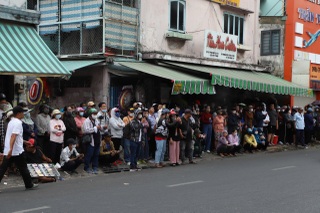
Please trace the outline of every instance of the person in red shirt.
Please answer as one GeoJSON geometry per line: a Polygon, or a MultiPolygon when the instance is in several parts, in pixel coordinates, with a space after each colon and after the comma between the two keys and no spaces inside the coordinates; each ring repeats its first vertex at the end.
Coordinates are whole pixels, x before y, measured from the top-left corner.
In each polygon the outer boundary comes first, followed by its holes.
{"type": "Polygon", "coordinates": [[[201,114],[200,122],[201,121],[203,127],[202,132],[206,135],[205,142],[205,148],[207,153],[210,153],[211,147],[212,129],[213,115],[212,115],[210,106],[208,106],[204,109],[206,110],[201,114]]]}

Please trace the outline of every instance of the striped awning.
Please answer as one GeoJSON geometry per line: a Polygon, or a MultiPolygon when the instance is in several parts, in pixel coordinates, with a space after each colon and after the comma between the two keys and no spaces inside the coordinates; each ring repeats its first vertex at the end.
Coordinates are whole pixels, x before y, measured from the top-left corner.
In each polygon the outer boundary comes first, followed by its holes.
{"type": "Polygon", "coordinates": [[[63,60],[65,61],[61,61],[61,62],[68,71],[72,72],[79,69],[93,65],[102,62],[106,60],[63,60]]]}
{"type": "Polygon", "coordinates": [[[63,66],[55,55],[51,51],[37,33],[33,27],[29,26],[15,24],[9,23],[0,23],[0,43],[1,47],[0,52],[0,74],[18,74],[25,75],[48,76],[61,76],[70,75],[70,72],[63,66]]]}
{"type": "Polygon", "coordinates": [[[197,77],[190,75],[168,68],[164,66],[141,62],[121,62],[120,65],[151,75],[166,79],[167,79],[173,82],[172,92],[171,93],[172,95],[183,94],[215,94],[215,89],[213,85],[211,85],[209,80],[197,77]]]}
{"type": "Polygon", "coordinates": [[[212,75],[211,84],[233,88],[259,92],[276,94],[283,95],[301,96],[308,97],[313,97],[313,90],[309,88],[303,87],[270,74],[260,72],[244,71],[229,69],[197,65],[178,63],[173,63],[169,62],[168,64],[176,66],[182,68],[194,71],[203,72],[212,75]]]}

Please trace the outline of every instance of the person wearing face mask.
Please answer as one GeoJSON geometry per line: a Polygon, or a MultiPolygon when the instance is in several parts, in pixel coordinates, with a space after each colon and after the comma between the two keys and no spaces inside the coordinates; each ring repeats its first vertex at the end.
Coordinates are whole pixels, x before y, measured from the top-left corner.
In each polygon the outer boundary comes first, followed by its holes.
{"type": "Polygon", "coordinates": [[[130,139],[131,135],[130,130],[130,124],[131,122],[134,118],[134,108],[130,108],[128,111],[128,116],[127,116],[123,118],[123,123],[124,121],[125,126],[123,129],[123,140],[124,158],[126,164],[127,162],[127,165],[130,165],[130,139]]]}
{"type": "Polygon", "coordinates": [[[231,134],[228,135],[228,138],[227,138],[230,144],[233,148],[235,152],[240,153],[241,153],[241,148],[243,147],[241,147],[239,138],[237,130],[235,130],[237,129],[233,130],[231,134]]]}
{"type": "Polygon", "coordinates": [[[83,163],[84,154],[79,154],[76,149],[76,142],[73,138],[69,138],[66,142],[66,146],[61,153],[60,158],[61,169],[65,171],[68,171],[72,173],[77,173],[76,169],[83,163]]]}
{"type": "Polygon", "coordinates": [[[143,118],[142,114],[143,114],[141,110],[137,109],[134,113],[134,119],[129,123],[130,133],[130,171],[138,171],[142,169],[137,166],[137,161],[139,154],[141,144],[144,140],[143,133],[143,126],[141,122],[142,116],[143,118]]]}
{"type": "Polygon", "coordinates": [[[103,130],[102,129],[98,120],[97,111],[96,109],[92,108],[88,111],[88,113],[89,117],[85,119],[83,126],[82,125],[82,130],[84,134],[90,135],[91,139],[91,142],[86,144],[86,152],[84,170],[85,171],[90,174],[92,173],[94,174],[98,174],[98,165],[99,155],[101,140],[101,136],[99,131],[103,130]],[[89,168],[92,167],[92,169],[89,168]]]}
{"type": "Polygon", "coordinates": [[[294,114],[293,119],[295,121],[296,137],[295,144],[296,148],[299,144],[302,146],[307,149],[308,148],[306,144],[305,143],[305,133],[304,131],[305,127],[304,112],[303,108],[299,107],[297,112],[294,114]]]}
{"type": "Polygon", "coordinates": [[[64,134],[64,142],[66,145],[67,140],[70,138],[72,138],[76,140],[78,134],[78,130],[77,125],[72,113],[72,109],[71,106],[68,106],[67,109],[64,114],[63,119],[62,119],[65,125],[66,129],[65,133],[64,134]]]}
{"type": "Polygon", "coordinates": [[[35,139],[36,143],[37,141],[37,127],[32,119],[30,113],[32,111],[27,108],[29,107],[23,107],[24,110],[26,110],[24,117],[22,120],[23,132],[23,139],[27,141],[31,138],[35,139]]]}
{"type": "Polygon", "coordinates": [[[250,152],[248,153],[252,153],[254,152],[252,151],[257,149],[257,145],[258,145],[252,130],[253,129],[249,128],[248,127],[247,134],[245,134],[244,139],[244,150],[250,152]]]}
{"type": "Polygon", "coordinates": [[[39,107],[39,112],[37,115],[35,119],[35,123],[37,127],[37,145],[42,149],[45,154],[49,156],[49,152],[50,130],[50,117],[49,112],[50,114],[50,110],[49,106],[44,104],[39,107]]]}
{"type": "Polygon", "coordinates": [[[77,130],[77,135],[79,143],[79,147],[78,147],[81,151],[82,152],[84,153],[85,151],[85,147],[82,143],[82,138],[83,134],[82,130],[82,126],[86,118],[84,118],[84,109],[81,107],[77,107],[76,110],[76,115],[74,119],[76,123],[77,128],[78,132],[77,130]]]}
{"type": "Polygon", "coordinates": [[[109,124],[110,117],[109,116],[107,112],[108,112],[107,106],[105,102],[100,102],[98,105],[98,106],[100,110],[97,115],[99,123],[102,128],[102,130],[100,132],[101,136],[102,135],[106,132],[108,132],[109,124]]]}
{"type": "Polygon", "coordinates": [[[61,153],[64,140],[64,133],[66,130],[65,124],[64,123],[61,119],[61,111],[60,113],[59,109],[54,109],[52,113],[52,118],[50,121],[50,144],[49,148],[50,152],[50,158],[52,159],[53,163],[58,163],[60,158],[61,153]]]}
{"type": "Polygon", "coordinates": [[[112,136],[112,141],[114,144],[116,150],[119,150],[121,143],[121,142],[123,135],[123,129],[125,126],[125,124],[120,117],[121,116],[120,111],[118,108],[113,108],[111,111],[111,117],[109,121],[109,126],[110,132],[112,136]]]}
{"type": "Polygon", "coordinates": [[[241,118],[239,114],[238,115],[235,107],[233,108],[232,108],[231,112],[228,116],[227,125],[229,134],[231,134],[233,130],[237,129],[239,132],[240,126],[240,124],[241,118]]]}

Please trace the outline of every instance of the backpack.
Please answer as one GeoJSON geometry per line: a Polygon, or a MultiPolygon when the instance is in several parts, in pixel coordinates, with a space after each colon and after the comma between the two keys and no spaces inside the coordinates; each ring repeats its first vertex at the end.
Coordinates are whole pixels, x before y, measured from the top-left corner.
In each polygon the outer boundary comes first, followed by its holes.
{"type": "Polygon", "coordinates": [[[155,135],[164,136],[162,137],[167,137],[168,135],[168,128],[166,127],[164,122],[166,121],[163,119],[161,120],[159,120],[157,127],[155,131],[155,135]]]}

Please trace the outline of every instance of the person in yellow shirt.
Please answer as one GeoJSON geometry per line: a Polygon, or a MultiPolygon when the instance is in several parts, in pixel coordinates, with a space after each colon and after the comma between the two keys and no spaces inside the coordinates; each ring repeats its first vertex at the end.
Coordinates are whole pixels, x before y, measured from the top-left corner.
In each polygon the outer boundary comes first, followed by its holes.
{"type": "Polygon", "coordinates": [[[257,149],[257,142],[255,138],[251,128],[248,128],[247,133],[246,135],[245,133],[244,140],[244,150],[250,152],[248,153],[253,153],[253,150],[257,149]]]}

